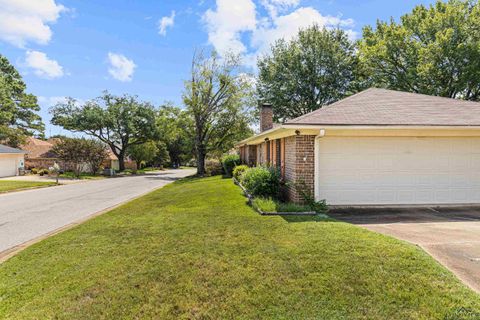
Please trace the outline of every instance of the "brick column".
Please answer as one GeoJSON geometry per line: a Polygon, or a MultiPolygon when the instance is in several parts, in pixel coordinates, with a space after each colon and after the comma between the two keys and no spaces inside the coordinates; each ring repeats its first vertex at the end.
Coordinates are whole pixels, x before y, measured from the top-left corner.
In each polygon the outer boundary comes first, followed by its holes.
{"type": "Polygon", "coordinates": [[[304,202],[302,198],[298,193],[295,187],[295,184],[303,182],[313,195],[315,180],[314,176],[315,170],[314,166],[315,160],[314,152],[315,144],[315,135],[300,135],[298,136],[293,136],[285,138],[285,178],[289,185],[287,188],[287,195],[289,200],[298,203],[304,202]]]}
{"type": "Polygon", "coordinates": [[[248,164],[249,166],[253,166],[256,164],[257,156],[257,146],[253,145],[249,145],[248,148],[248,164]]]}

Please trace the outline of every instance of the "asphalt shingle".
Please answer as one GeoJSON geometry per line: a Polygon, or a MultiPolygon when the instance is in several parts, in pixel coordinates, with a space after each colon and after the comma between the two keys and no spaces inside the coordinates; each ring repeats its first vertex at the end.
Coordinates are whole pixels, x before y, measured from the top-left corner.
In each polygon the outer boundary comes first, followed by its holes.
{"type": "Polygon", "coordinates": [[[15,153],[22,154],[26,153],[25,151],[0,144],[0,154],[6,154],[6,153],[10,154],[15,153]]]}
{"type": "Polygon", "coordinates": [[[290,120],[285,124],[340,125],[397,125],[442,126],[480,126],[480,103],[468,101],[411,93],[375,88],[371,88],[297,118],[290,120]]]}

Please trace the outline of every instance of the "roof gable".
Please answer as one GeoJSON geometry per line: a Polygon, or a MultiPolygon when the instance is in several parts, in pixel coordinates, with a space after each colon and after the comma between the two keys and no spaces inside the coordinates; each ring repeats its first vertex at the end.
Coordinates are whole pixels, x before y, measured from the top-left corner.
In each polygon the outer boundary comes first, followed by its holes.
{"type": "Polygon", "coordinates": [[[307,114],[286,122],[286,124],[337,125],[403,125],[448,126],[480,126],[480,103],[455,99],[389,90],[385,89],[371,88],[307,114]]]}
{"type": "Polygon", "coordinates": [[[15,148],[10,147],[5,145],[0,144],[0,154],[25,154],[25,151],[15,148]]]}
{"type": "Polygon", "coordinates": [[[26,151],[29,159],[50,158],[55,159],[57,156],[50,150],[53,148],[53,144],[47,141],[45,141],[31,137],[28,137],[25,143],[21,146],[22,150],[26,151]]]}

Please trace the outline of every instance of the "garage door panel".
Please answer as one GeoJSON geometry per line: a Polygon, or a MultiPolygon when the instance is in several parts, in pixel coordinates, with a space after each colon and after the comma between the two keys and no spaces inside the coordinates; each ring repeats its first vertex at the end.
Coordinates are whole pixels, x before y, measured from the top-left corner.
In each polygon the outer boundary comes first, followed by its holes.
{"type": "Polygon", "coordinates": [[[15,159],[10,157],[6,158],[1,158],[0,156],[0,177],[4,177],[13,176],[16,174],[16,163],[15,159]]]}
{"type": "Polygon", "coordinates": [[[480,203],[480,138],[431,138],[389,137],[327,137],[320,139],[317,152],[318,170],[317,176],[319,189],[317,194],[320,199],[326,199],[328,203],[341,205],[384,204],[423,204],[480,203]]]}

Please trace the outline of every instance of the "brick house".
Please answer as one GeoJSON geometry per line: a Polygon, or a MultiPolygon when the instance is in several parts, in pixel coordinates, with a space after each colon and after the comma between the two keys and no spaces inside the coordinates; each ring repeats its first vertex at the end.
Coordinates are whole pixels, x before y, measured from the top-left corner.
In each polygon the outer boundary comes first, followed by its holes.
{"type": "MultiPolygon", "coordinates": [[[[25,168],[28,170],[35,168],[40,169],[47,169],[51,167],[57,162],[63,170],[71,170],[71,166],[67,163],[60,161],[56,154],[52,150],[55,144],[61,140],[57,138],[52,138],[47,140],[43,140],[32,137],[28,137],[25,143],[20,147],[26,153],[25,158],[25,168]]],[[[108,147],[108,156],[102,164],[104,168],[119,170],[119,163],[118,159],[108,147]]],[[[135,170],[136,168],[136,163],[128,158],[125,161],[125,168],[135,170]]],[[[89,172],[88,166],[84,165],[84,170],[89,172]]]]}
{"type": "Polygon", "coordinates": [[[25,142],[20,148],[26,152],[25,159],[25,168],[29,170],[34,168],[41,169],[47,169],[52,166],[53,166],[55,162],[59,163],[59,160],[55,154],[51,150],[55,144],[59,140],[57,139],[42,140],[32,137],[28,137],[25,142]]]}
{"type": "MultiPolygon", "coordinates": [[[[325,199],[328,204],[341,206],[388,205],[474,204],[480,204],[480,103],[390,90],[371,88],[282,124],[274,124],[271,105],[261,106],[260,133],[236,144],[243,163],[251,165],[269,165],[277,167],[287,182],[304,182],[311,190],[317,200],[325,199]]],[[[290,200],[298,202],[302,199],[291,185],[287,191],[290,200]]]]}

